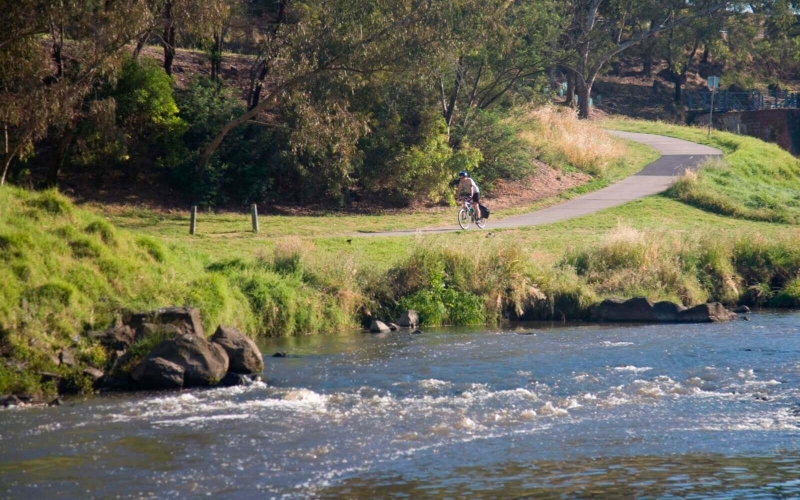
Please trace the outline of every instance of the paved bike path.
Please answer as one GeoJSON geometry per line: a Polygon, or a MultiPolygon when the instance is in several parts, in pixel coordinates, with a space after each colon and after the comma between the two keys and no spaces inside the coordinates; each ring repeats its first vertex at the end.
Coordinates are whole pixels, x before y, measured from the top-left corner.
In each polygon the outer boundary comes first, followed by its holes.
{"type": "MultiPolygon", "coordinates": [[[[500,229],[547,224],[590,214],[664,191],[681,175],[687,170],[695,168],[707,158],[722,155],[721,150],[679,139],[649,134],[613,131],[608,132],[614,136],[642,143],[659,151],[662,156],[657,160],[649,164],[640,172],[602,189],[538,211],[509,217],[495,221],[489,220],[487,229],[500,229]]],[[[366,233],[359,233],[358,236],[396,236],[445,233],[460,230],[456,223],[451,226],[429,229],[366,233]]]]}

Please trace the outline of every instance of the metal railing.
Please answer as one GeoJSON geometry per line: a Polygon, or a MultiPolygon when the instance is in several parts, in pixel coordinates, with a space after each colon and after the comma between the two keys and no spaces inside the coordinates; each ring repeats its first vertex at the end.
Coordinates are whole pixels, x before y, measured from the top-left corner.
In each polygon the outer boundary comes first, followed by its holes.
{"type": "MultiPolygon", "coordinates": [[[[795,109],[800,108],[800,94],[787,91],[771,91],[766,93],[756,90],[746,92],[720,91],[715,93],[713,101],[715,114],[733,111],[751,111],[773,109],[795,109]]],[[[712,99],[710,91],[694,91],[685,93],[685,102],[689,110],[696,111],[710,111],[712,99]]]]}

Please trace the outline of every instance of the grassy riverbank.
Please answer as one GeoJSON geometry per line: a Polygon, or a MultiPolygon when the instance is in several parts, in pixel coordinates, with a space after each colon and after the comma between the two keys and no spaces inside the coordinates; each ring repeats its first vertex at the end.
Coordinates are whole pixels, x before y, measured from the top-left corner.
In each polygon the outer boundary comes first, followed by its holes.
{"type": "Polygon", "coordinates": [[[778,146],[751,137],[716,131],[708,137],[706,128],[686,127],[661,123],[630,120],[612,120],[605,124],[611,128],[627,131],[665,135],[715,147],[723,151],[723,159],[708,162],[699,172],[685,176],[671,188],[668,194],[676,199],[711,212],[742,219],[793,224],[800,224],[800,160],[778,146]]]}
{"type": "Polygon", "coordinates": [[[54,391],[52,383],[42,384],[41,372],[60,374],[76,390],[88,387],[82,367],[107,368],[108,355],[92,339],[89,332],[107,327],[128,310],[143,310],[168,305],[191,305],[202,309],[205,328],[212,329],[221,323],[236,326],[253,336],[319,333],[355,327],[370,317],[392,318],[403,308],[416,308],[426,324],[483,324],[509,319],[576,319],[585,317],[591,304],[603,298],[644,295],[691,305],[711,300],[760,306],[800,307],[800,229],[793,225],[730,217],[687,205],[673,194],[650,197],[589,216],[550,225],[499,231],[484,230],[415,237],[384,237],[320,236],[336,223],[350,230],[362,223],[383,224],[381,217],[338,216],[285,218],[283,224],[263,224],[260,236],[247,232],[247,217],[217,215],[219,234],[188,235],[184,222],[161,216],[137,224],[138,219],[116,214],[107,215],[75,206],[56,192],[33,192],[7,187],[0,190],[0,358],[0,393],[54,391]],[[64,348],[76,353],[76,366],[59,365],[53,354],[64,348]],[[225,224],[245,226],[227,235],[225,224]],[[302,227],[306,220],[314,230],[302,227]]]}

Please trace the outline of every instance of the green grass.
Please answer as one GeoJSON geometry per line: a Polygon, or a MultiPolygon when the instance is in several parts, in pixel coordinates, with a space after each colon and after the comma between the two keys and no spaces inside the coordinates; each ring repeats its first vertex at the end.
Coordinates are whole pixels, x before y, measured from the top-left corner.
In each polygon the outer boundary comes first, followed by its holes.
{"type": "Polygon", "coordinates": [[[723,161],[711,161],[695,175],[686,176],[670,190],[670,195],[677,199],[712,212],[745,219],[793,224],[800,224],[800,160],[778,146],[750,137],[715,131],[708,137],[706,129],[632,120],[612,120],[604,124],[610,128],[627,131],[666,135],[715,147],[724,152],[723,161]]]}
{"type": "Polygon", "coordinates": [[[268,258],[251,258],[240,267],[221,265],[215,257],[184,244],[171,243],[157,236],[120,229],[90,212],[76,207],[65,197],[54,191],[32,192],[6,186],[0,190],[0,358],[16,360],[11,364],[0,362],[0,394],[40,388],[34,373],[57,372],[68,380],[77,380],[75,372],[56,365],[52,357],[61,347],[75,350],[84,364],[104,368],[108,357],[99,354],[89,332],[107,327],[129,310],[140,311],[170,305],[196,306],[201,310],[204,326],[211,331],[219,324],[235,326],[253,335],[282,335],[333,331],[353,325],[351,308],[357,305],[350,295],[309,271],[287,270],[268,258]]]}

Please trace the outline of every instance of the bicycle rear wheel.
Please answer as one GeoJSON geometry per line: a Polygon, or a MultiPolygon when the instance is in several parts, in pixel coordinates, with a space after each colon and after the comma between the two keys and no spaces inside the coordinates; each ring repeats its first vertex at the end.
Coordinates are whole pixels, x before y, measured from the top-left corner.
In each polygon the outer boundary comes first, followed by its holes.
{"type": "Polygon", "coordinates": [[[484,228],[486,224],[486,219],[481,218],[475,220],[475,223],[478,228],[484,228]]]}
{"type": "Polygon", "coordinates": [[[458,222],[460,227],[465,230],[469,227],[470,223],[470,214],[466,208],[461,208],[458,214],[458,222]]]}

